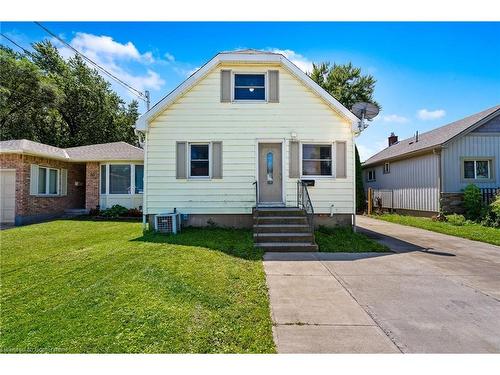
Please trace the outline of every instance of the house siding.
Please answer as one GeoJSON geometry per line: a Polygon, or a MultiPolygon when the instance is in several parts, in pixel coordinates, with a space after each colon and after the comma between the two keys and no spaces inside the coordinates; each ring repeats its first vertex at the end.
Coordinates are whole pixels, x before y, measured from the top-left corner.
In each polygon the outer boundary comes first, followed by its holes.
{"type": "Polygon", "coordinates": [[[463,157],[490,157],[494,159],[493,166],[493,181],[483,182],[474,181],[473,183],[482,188],[500,187],[499,179],[500,173],[500,130],[495,133],[491,133],[491,128],[488,128],[488,134],[484,134],[480,131],[470,133],[451,142],[443,150],[443,191],[452,193],[461,191],[470,183],[463,181],[462,176],[461,165],[463,157]]]}
{"type": "Polygon", "coordinates": [[[250,214],[255,204],[255,188],[253,184],[257,175],[257,141],[262,140],[284,140],[283,171],[285,204],[289,206],[296,205],[296,178],[289,178],[289,146],[292,132],[296,133],[299,141],[316,142],[326,142],[345,141],[347,150],[346,169],[347,177],[342,179],[328,178],[316,178],[316,186],[310,188],[310,193],[316,213],[329,213],[333,204],[333,213],[354,213],[353,168],[353,144],[351,124],[339,115],[285,69],[278,65],[245,65],[222,65],[215,68],[196,85],[151,122],[149,129],[146,157],[146,183],[145,205],[148,215],[177,209],[181,212],[189,214],[250,214]],[[237,72],[264,72],[268,70],[279,70],[279,103],[220,103],[220,69],[230,69],[237,72]],[[206,180],[176,179],[176,142],[222,141],[223,146],[223,179],[206,180]]]}
{"type": "MultiPolygon", "coordinates": [[[[363,174],[366,188],[393,190],[394,209],[435,212],[439,211],[439,155],[431,153],[425,155],[413,157],[408,159],[390,162],[390,173],[383,174],[383,163],[374,167],[366,167],[363,174]],[[368,170],[375,169],[376,177],[376,181],[368,182],[367,179],[368,170]]],[[[387,194],[386,199],[391,199],[387,194]]]]}

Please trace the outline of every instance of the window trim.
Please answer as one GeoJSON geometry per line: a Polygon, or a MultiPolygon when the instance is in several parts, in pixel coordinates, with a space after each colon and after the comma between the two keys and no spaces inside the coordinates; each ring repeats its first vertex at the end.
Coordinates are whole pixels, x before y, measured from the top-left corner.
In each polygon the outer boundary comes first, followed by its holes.
{"type": "Polygon", "coordinates": [[[495,169],[495,157],[477,157],[471,156],[473,157],[461,157],[460,159],[461,181],[465,183],[475,182],[480,183],[496,182],[495,169]],[[488,161],[488,168],[489,178],[477,178],[477,161],[488,161]],[[474,161],[474,178],[465,178],[465,166],[464,164],[468,161],[474,161]]]}
{"type": "Polygon", "coordinates": [[[197,180],[210,180],[212,177],[212,142],[207,141],[205,142],[201,141],[199,142],[188,142],[186,147],[188,156],[187,154],[188,167],[187,165],[188,171],[188,179],[197,180]],[[208,145],[208,176],[192,176],[191,173],[191,146],[193,145],[208,145]]]}
{"type": "Polygon", "coordinates": [[[268,103],[268,71],[253,71],[255,72],[249,71],[231,71],[231,102],[236,103],[268,103]],[[235,90],[236,88],[235,83],[235,79],[236,75],[264,75],[264,90],[265,96],[264,100],[256,99],[235,99],[235,90]]]}
{"type": "Polygon", "coordinates": [[[383,174],[389,174],[390,172],[390,162],[385,162],[383,166],[383,174]]]}
{"type": "Polygon", "coordinates": [[[40,193],[38,190],[38,185],[37,188],[37,196],[50,197],[60,196],[60,183],[61,185],[60,177],[61,179],[60,173],[60,169],[38,165],[38,174],[37,178],[39,179],[40,168],[41,169],[45,169],[46,180],[45,183],[45,193],[40,193]],[[56,175],[56,187],[57,191],[54,195],[54,193],[49,193],[50,184],[50,180],[49,175],[50,175],[49,170],[55,170],[57,174],[56,175]]]}
{"type": "Polygon", "coordinates": [[[372,182],[376,181],[376,169],[374,168],[367,170],[366,181],[368,182],[372,182]],[[372,178],[370,178],[370,173],[372,173],[372,178]]]}
{"type": "Polygon", "coordinates": [[[137,193],[135,189],[136,188],[135,183],[135,171],[136,165],[142,165],[144,169],[144,165],[139,162],[129,162],[117,161],[115,162],[111,162],[101,163],[99,167],[99,194],[102,195],[116,196],[133,195],[144,195],[144,180],[143,183],[143,193],[137,193]],[[130,165],[130,185],[128,193],[110,193],[110,180],[109,176],[110,172],[110,165],[130,165]],[[102,193],[101,188],[102,184],[101,171],[102,166],[105,166],[105,193],[102,193]]]}
{"type": "MultiPolygon", "coordinates": [[[[309,141],[305,141],[300,143],[299,153],[300,155],[300,178],[306,178],[304,179],[313,178],[318,179],[325,178],[327,179],[336,178],[335,173],[336,173],[335,168],[334,158],[335,152],[335,142],[323,142],[309,141]],[[303,154],[303,146],[308,145],[331,146],[331,175],[305,175],[303,172],[303,161],[304,163],[303,154]]],[[[317,160],[324,161],[329,159],[305,159],[308,160],[317,160]]]]}

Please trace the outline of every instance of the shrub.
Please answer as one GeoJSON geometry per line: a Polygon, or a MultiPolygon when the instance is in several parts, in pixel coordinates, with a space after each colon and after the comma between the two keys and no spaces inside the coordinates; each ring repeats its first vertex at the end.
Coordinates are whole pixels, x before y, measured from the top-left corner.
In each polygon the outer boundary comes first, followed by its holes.
{"type": "Polygon", "coordinates": [[[101,215],[104,217],[111,218],[116,218],[120,216],[124,216],[128,213],[128,209],[120,205],[113,205],[111,208],[104,210],[101,211],[101,215]]]}
{"type": "Polygon", "coordinates": [[[483,207],[482,202],[481,191],[477,186],[473,184],[469,184],[464,191],[464,204],[465,214],[466,218],[472,220],[477,221],[481,216],[481,212],[483,207]]]}
{"type": "Polygon", "coordinates": [[[131,217],[142,217],[143,214],[141,210],[134,208],[130,209],[129,209],[124,216],[131,217]]]}
{"type": "Polygon", "coordinates": [[[455,214],[450,214],[452,215],[447,215],[446,218],[449,223],[456,226],[462,226],[466,224],[467,223],[466,219],[463,215],[455,214]]]}
{"type": "Polygon", "coordinates": [[[486,208],[484,216],[482,221],[481,222],[482,225],[491,227],[496,228],[500,228],[500,195],[497,195],[496,199],[486,208]]]}

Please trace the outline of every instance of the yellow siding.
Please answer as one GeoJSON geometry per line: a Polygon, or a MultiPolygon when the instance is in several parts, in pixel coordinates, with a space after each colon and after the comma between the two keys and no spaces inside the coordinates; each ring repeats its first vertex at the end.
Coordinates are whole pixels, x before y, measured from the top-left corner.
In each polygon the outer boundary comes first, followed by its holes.
{"type": "Polygon", "coordinates": [[[269,140],[285,140],[284,166],[285,194],[287,205],[296,205],[296,179],[288,179],[288,144],[292,132],[296,133],[300,141],[332,142],[347,141],[347,178],[339,179],[328,177],[316,179],[316,186],[309,189],[316,213],[330,213],[330,206],[334,205],[333,213],[352,213],[354,208],[353,197],[353,142],[350,124],[308,89],[284,68],[275,66],[233,66],[223,65],[225,69],[246,72],[257,71],[262,72],[272,69],[280,69],[280,103],[220,103],[220,65],[150,123],[146,155],[147,161],[146,209],[149,214],[164,212],[176,208],[183,213],[201,214],[232,213],[250,213],[255,204],[255,188],[252,184],[257,177],[256,166],[257,142],[262,139],[269,140]],[[175,141],[223,141],[223,180],[176,180],[175,175],[175,141]]]}

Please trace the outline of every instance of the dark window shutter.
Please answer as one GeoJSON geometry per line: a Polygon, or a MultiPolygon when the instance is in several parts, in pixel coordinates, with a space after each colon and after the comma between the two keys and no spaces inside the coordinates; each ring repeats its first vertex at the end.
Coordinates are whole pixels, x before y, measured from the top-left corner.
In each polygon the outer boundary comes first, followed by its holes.
{"type": "Polygon", "coordinates": [[[212,145],[212,178],[215,179],[222,179],[223,175],[223,171],[222,148],[222,142],[218,141],[219,142],[213,142],[212,145]]]}
{"type": "Polygon", "coordinates": [[[187,143],[185,142],[177,142],[176,145],[176,178],[179,179],[186,179],[187,177],[187,143]]]}
{"type": "Polygon", "coordinates": [[[290,141],[289,148],[289,177],[292,178],[299,178],[300,176],[300,145],[298,141],[290,141]]]}
{"type": "Polygon", "coordinates": [[[336,162],[335,160],[336,168],[336,178],[346,178],[346,168],[347,170],[346,157],[346,143],[347,142],[344,141],[340,142],[336,142],[336,162]]]}
{"type": "Polygon", "coordinates": [[[220,101],[223,102],[231,102],[231,70],[222,70],[220,71],[221,83],[220,81],[221,87],[221,94],[220,101]]]}
{"type": "Polygon", "coordinates": [[[278,103],[279,101],[279,71],[277,70],[269,70],[268,73],[268,102],[273,103],[278,103]]]}

